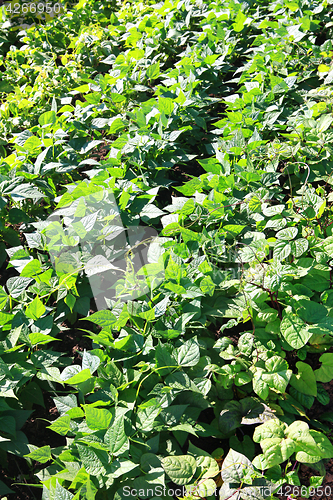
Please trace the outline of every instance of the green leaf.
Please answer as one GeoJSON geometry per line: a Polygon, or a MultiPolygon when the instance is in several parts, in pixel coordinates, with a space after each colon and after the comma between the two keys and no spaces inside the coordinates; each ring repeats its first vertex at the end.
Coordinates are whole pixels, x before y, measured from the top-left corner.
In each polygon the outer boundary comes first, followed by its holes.
{"type": "Polygon", "coordinates": [[[213,296],[215,288],[215,285],[210,276],[206,276],[201,280],[200,284],[200,288],[203,293],[208,295],[213,296]]]}
{"type": "Polygon", "coordinates": [[[300,392],[306,395],[313,396],[317,396],[317,389],[316,378],[311,366],[300,361],[295,364],[298,370],[298,375],[293,374],[290,380],[290,385],[300,392]]]}
{"type": "Polygon", "coordinates": [[[146,433],[153,429],[154,422],[156,418],[162,410],[162,409],[155,399],[153,399],[147,402],[146,407],[142,408],[139,408],[137,415],[137,420],[136,420],[138,428],[143,432],[146,433]]]}
{"type": "Polygon", "coordinates": [[[42,316],[45,313],[46,309],[44,305],[41,300],[37,297],[35,297],[35,298],[28,306],[25,313],[27,317],[36,320],[42,316]]]}
{"type": "Polygon", "coordinates": [[[171,374],[166,377],[165,382],[167,385],[179,391],[191,390],[192,391],[201,393],[200,392],[200,391],[191,380],[187,374],[183,372],[177,372],[171,374]]]}
{"type": "Polygon", "coordinates": [[[271,387],[282,393],[284,393],[291,377],[292,371],[288,369],[288,364],[285,360],[278,356],[273,356],[265,362],[265,371],[262,375],[263,381],[267,383],[271,387]]]}
{"type": "Polygon", "coordinates": [[[215,174],[220,174],[221,172],[221,165],[215,157],[207,159],[199,160],[198,159],[199,164],[204,168],[206,172],[209,172],[215,174]]]}
{"type": "Polygon", "coordinates": [[[244,225],[228,224],[223,227],[223,230],[227,231],[227,232],[232,234],[230,235],[236,236],[240,234],[245,228],[246,226],[244,225]]]}
{"type": "Polygon", "coordinates": [[[26,140],[24,144],[24,148],[32,154],[33,154],[39,151],[42,145],[42,143],[40,139],[39,138],[35,136],[31,136],[26,140]]]}
{"type": "MultiPolygon", "coordinates": [[[[111,125],[109,129],[109,134],[114,134],[118,132],[124,128],[124,122],[120,119],[122,118],[114,118],[116,119],[112,119],[112,121],[111,125]]],[[[98,143],[101,143],[103,141],[98,141],[98,143]]],[[[92,147],[95,147],[96,144],[95,143],[92,147]]],[[[89,149],[91,149],[91,146],[90,144],[89,149]]]]}
{"type": "Polygon", "coordinates": [[[256,196],[254,196],[250,199],[249,204],[249,209],[253,212],[260,212],[261,210],[261,203],[260,199],[256,196]]]}
{"type": "Polygon", "coordinates": [[[291,439],[287,438],[282,440],[278,438],[271,438],[267,439],[260,443],[263,449],[264,455],[266,460],[266,464],[270,467],[281,464],[289,458],[295,451],[296,447],[295,442],[291,439]]]}
{"type": "Polygon", "coordinates": [[[284,393],[291,377],[292,371],[288,369],[288,365],[286,361],[280,357],[275,355],[268,359],[265,363],[265,369],[257,367],[254,373],[253,384],[254,391],[263,399],[267,399],[269,392],[269,388],[279,392],[284,393]]]}
{"type": "Polygon", "coordinates": [[[285,240],[288,241],[293,239],[297,236],[298,232],[298,229],[295,227],[289,227],[279,231],[276,233],[276,237],[281,240],[285,240]]]}
{"type": "Polygon", "coordinates": [[[37,260],[39,259],[33,259],[25,266],[21,272],[20,276],[23,277],[28,277],[28,278],[32,277],[36,279],[36,276],[42,272],[41,265],[41,263],[37,260]]]}
{"type": "Polygon", "coordinates": [[[53,125],[56,121],[56,115],[55,111],[48,111],[39,116],[38,123],[43,127],[50,125],[53,125]]]}
{"type": "Polygon", "coordinates": [[[291,242],[291,251],[293,255],[297,258],[298,258],[302,255],[307,251],[309,245],[308,240],[304,238],[301,238],[291,242]]]}
{"type": "Polygon", "coordinates": [[[325,131],[329,128],[333,121],[333,117],[329,114],[325,114],[321,115],[317,123],[317,128],[319,133],[320,132],[321,133],[325,131]]]}
{"type": "Polygon", "coordinates": [[[46,428],[48,428],[60,435],[65,436],[68,432],[70,429],[70,423],[71,419],[69,415],[64,415],[66,416],[60,417],[57,420],[53,421],[51,425],[46,428]]]}
{"type": "Polygon", "coordinates": [[[229,440],[229,444],[232,449],[244,455],[250,460],[252,460],[255,454],[255,445],[251,437],[247,435],[246,434],[241,442],[236,436],[231,436],[229,440]]]}
{"type": "Polygon", "coordinates": [[[124,423],[124,416],[116,416],[116,417],[112,424],[108,429],[106,433],[104,438],[105,442],[108,446],[111,454],[116,456],[121,454],[127,451],[129,447],[129,440],[125,432],[124,423]]]}
{"type": "MultiPolygon", "coordinates": [[[[0,480],[0,495],[3,496],[12,493],[14,493],[14,491],[9,488],[0,480]]],[[[1,90],[1,86],[0,88],[1,90]]]]}
{"type": "Polygon", "coordinates": [[[166,345],[163,345],[159,340],[158,344],[155,349],[156,368],[158,368],[158,371],[159,375],[164,376],[169,373],[173,369],[171,368],[160,369],[160,368],[165,367],[175,367],[177,366],[177,362],[173,355],[171,355],[166,345]]]}
{"type": "Polygon", "coordinates": [[[329,72],[330,68],[329,66],[322,64],[318,66],[318,72],[321,73],[329,72]]]}
{"type": "Polygon", "coordinates": [[[95,371],[96,371],[99,366],[101,361],[99,357],[85,350],[84,351],[82,361],[82,370],[89,369],[92,375],[95,371]]]}
{"type": "MultiPolygon", "coordinates": [[[[59,482],[57,481],[56,487],[55,490],[55,499],[58,500],[72,500],[74,497],[74,495],[67,490],[62,486],[61,486],[59,482]]],[[[88,500],[88,496],[87,499],[88,500]]]]}
{"type": "MultiPolygon", "coordinates": [[[[308,396],[298,391],[291,385],[289,388],[289,392],[292,397],[299,403],[304,407],[310,410],[312,406],[315,398],[312,396],[308,396]]],[[[317,389],[318,391],[318,386],[317,389]]]]}
{"type": "Polygon", "coordinates": [[[105,409],[99,409],[90,405],[84,405],[84,409],[86,417],[86,422],[88,427],[93,430],[100,430],[107,429],[111,423],[112,417],[112,413],[105,409]]]}
{"type": "Polygon", "coordinates": [[[75,395],[73,394],[67,394],[69,395],[54,397],[53,399],[58,411],[59,411],[60,415],[64,414],[69,410],[77,407],[77,400],[75,395]]]}
{"type": "Polygon", "coordinates": [[[333,451],[333,446],[327,437],[319,431],[309,430],[309,426],[305,422],[295,421],[288,427],[287,434],[288,438],[291,438],[297,444],[296,452],[296,459],[302,462],[315,463],[319,461],[323,458],[331,458],[333,451]]]}
{"type": "Polygon", "coordinates": [[[303,321],[313,324],[315,323],[319,323],[324,320],[327,315],[327,309],[322,305],[318,303],[311,300],[301,299],[297,301],[297,313],[303,321]]]}
{"type": "Polygon", "coordinates": [[[254,470],[252,464],[248,458],[240,453],[234,450],[230,449],[222,464],[222,468],[221,472],[222,480],[227,483],[234,483],[238,485],[243,482],[243,478],[248,474],[254,470]]]}
{"type": "Polygon", "coordinates": [[[159,62],[158,62],[151,65],[147,68],[146,75],[148,79],[155,79],[159,77],[160,73],[160,67],[159,62]]]}
{"type": "Polygon", "coordinates": [[[94,313],[88,317],[84,319],[92,322],[104,328],[107,328],[112,329],[117,322],[117,319],[113,313],[109,310],[102,310],[94,313]]]}
{"type": "Polygon", "coordinates": [[[282,240],[278,240],[275,244],[273,253],[273,257],[279,261],[283,261],[284,260],[290,255],[291,251],[291,247],[290,243],[287,242],[289,241],[282,240]]]}
{"type": "Polygon", "coordinates": [[[151,498],[151,494],[158,485],[161,490],[162,493],[165,484],[164,479],[165,476],[162,468],[160,466],[158,469],[153,470],[142,476],[137,477],[133,482],[133,489],[139,491],[140,491],[140,495],[142,499],[147,499],[151,498]]]}
{"type": "Polygon", "coordinates": [[[20,401],[26,404],[30,404],[35,403],[45,408],[44,400],[42,391],[38,384],[33,381],[26,385],[20,393],[20,401]]]}
{"type": "Polygon", "coordinates": [[[200,358],[200,351],[198,343],[196,337],[187,341],[180,347],[175,350],[173,354],[177,359],[178,364],[184,367],[195,366],[199,362],[200,358]]]}
{"type": "Polygon", "coordinates": [[[141,210],[140,215],[143,221],[147,222],[154,219],[160,219],[163,214],[165,213],[153,204],[151,203],[152,204],[148,204],[141,210]]]}
{"type": "MultiPolygon", "coordinates": [[[[268,421],[256,428],[253,437],[254,442],[260,443],[264,454],[264,462],[263,464],[264,468],[272,467],[281,463],[288,459],[295,451],[297,446],[292,435],[286,435],[288,430],[287,425],[276,418],[268,421]]],[[[301,427],[299,432],[303,432],[302,427],[301,427]]],[[[308,429],[307,423],[304,429],[308,429]]],[[[256,458],[254,464],[256,467],[256,458]]]]}
{"type": "Polygon", "coordinates": [[[162,465],[164,470],[169,477],[175,484],[180,485],[185,485],[189,483],[196,471],[196,462],[195,458],[189,455],[182,455],[178,456],[169,456],[162,459],[162,465]]]}
{"type": "Polygon", "coordinates": [[[200,241],[201,239],[201,235],[195,232],[185,228],[182,228],[180,229],[183,239],[184,242],[187,243],[190,241],[200,241]]]}
{"type": "Polygon", "coordinates": [[[202,181],[198,178],[193,178],[182,186],[180,187],[176,187],[177,191],[181,192],[183,195],[187,196],[191,196],[198,190],[199,190],[202,185],[202,181]]]}
{"type": "Polygon", "coordinates": [[[329,353],[324,353],[318,360],[322,363],[321,367],[314,372],[317,381],[325,383],[331,382],[333,378],[333,354],[329,353]]]}
{"type": "Polygon", "coordinates": [[[95,476],[98,475],[104,475],[106,472],[105,466],[107,465],[108,461],[108,457],[107,453],[101,450],[95,449],[91,447],[79,444],[76,444],[77,450],[78,450],[80,459],[87,473],[95,476]]]}
{"type": "MultiPolygon", "coordinates": [[[[317,399],[320,404],[324,405],[324,406],[329,404],[330,402],[330,397],[328,393],[323,386],[323,385],[318,383],[317,386],[317,399]]],[[[322,419],[322,414],[321,417],[322,419]]]]}
{"type": "MultiPolygon", "coordinates": [[[[38,371],[37,374],[37,378],[41,380],[47,380],[62,383],[62,378],[61,380],[59,368],[55,367],[45,367],[38,371]]],[[[56,340],[54,339],[50,338],[52,339],[50,340],[56,340]]]]}
{"type": "Polygon", "coordinates": [[[237,401],[229,401],[224,407],[220,414],[219,421],[219,426],[222,432],[226,434],[241,426],[242,415],[241,404],[237,401]]]}
{"type": "MultiPolygon", "coordinates": [[[[172,98],[159,97],[158,102],[158,107],[160,111],[165,113],[165,115],[170,115],[172,112],[174,108],[174,102],[172,98]]],[[[154,66],[156,65],[152,65],[151,67],[154,66]]]]}
{"type": "Polygon", "coordinates": [[[34,450],[25,456],[41,463],[45,463],[52,459],[51,453],[51,449],[49,445],[47,445],[34,450]]]}
{"type": "Polygon", "coordinates": [[[69,292],[64,299],[64,300],[66,304],[69,308],[72,313],[73,311],[73,309],[76,302],[76,298],[71,294],[69,292]]]}
{"type": "Polygon", "coordinates": [[[4,291],[3,287],[0,287],[0,309],[3,309],[5,306],[7,302],[8,296],[6,292],[4,291]]]}
{"type": "Polygon", "coordinates": [[[89,369],[84,369],[70,378],[64,379],[65,383],[69,384],[74,385],[84,382],[92,377],[89,369]]]}
{"type": "Polygon", "coordinates": [[[216,484],[214,480],[212,479],[206,478],[202,478],[198,484],[196,486],[193,492],[197,497],[197,494],[200,498],[204,498],[211,497],[215,494],[216,490],[216,484]]]}
{"type": "Polygon", "coordinates": [[[13,298],[18,298],[27,287],[32,281],[32,279],[30,278],[20,276],[20,277],[9,278],[6,283],[8,290],[10,294],[13,298]]]}
{"type": "Polygon", "coordinates": [[[0,417],[0,430],[11,437],[16,438],[16,421],[14,417],[7,415],[2,416],[4,417],[0,417]]]}
{"type": "Polygon", "coordinates": [[[13,86],[8,83],[10,82],[5,81],[1,81],[0,84],[0,92],[3,93],[9,93],[14,91],[14,87],[13,86]]]}
{"type": "Polygon", "coordinates": [[[248,384],[252,380],[252,376],[250,373],[243,371],[241,372],[236,374],[234,380],[234,382],[236,386],[240,386],[248,384]]]}
{"type": "Polygon", "coordinates": [[[307,343],[311,336],[311,334],[308,330],[306,323],[293,312],[287,312],[282,321],[280,327],[281,333],[289,345],[295,349],[300,349],[307,343]]]}
{"type": "Polygon", "coordinates": [[[244,22],[245,22],[247,18],[241,10],[239,10],[237,15],[235,21],[232,26],[235,32],[239,32],[243,30],[244,26],[244,22]]]}

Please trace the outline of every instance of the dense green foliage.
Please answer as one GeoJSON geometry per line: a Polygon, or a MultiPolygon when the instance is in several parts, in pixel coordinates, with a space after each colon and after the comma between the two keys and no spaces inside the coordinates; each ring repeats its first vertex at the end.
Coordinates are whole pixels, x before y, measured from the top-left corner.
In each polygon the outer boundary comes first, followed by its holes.
{"type": "MultiPolygon", "coordinates": [[[[177,4],[169,0],[153,5],[132,1],[121,4],[83,0],[48,22],[27,26],[1,9],[0,24],[0,183],[2,287],[0,291],[0,464],[5,467],[7,453],[26,458],[29,465],[35,464],[36,496],[41,487],[43,500],[152,498],[147,489],[172,485],[189,489],[186,498],[209,498],[217,483],[221,500],[269,498],[283,484],[299,485],[299,464],[310,464],[315,472],[310,484],[320,486],[325,475],[325,464],[333,455],[333,447],[328,436],[333,413],[326,412],[319,421],[306,415],[316,403],[327,405],[330,399],[322,384],[333,380],[333,241],[332,184],[333,121],[332,12],[330,2],[313,0],[234,1],[182,0],[177,4]],[[49,261],[46,234],[48,216],[59,206],[65,214],[70,203],[106,189],[113,189],[124,226],[147,225],[159,231],[148,273],[164,272],[164,281],[136,300],[112,300],[106,310],[94,311],[87,273],[56,272],[49,261]],[[60,416],[48,424],[59,437],[59,447],[34,446],[21,429],[27,419],[44,406],[45,396],[52,397],[60,416]],[[67,331],[92,341],[92,349],[81,352],[82,362],[60,347],[67,331]],[[135,489],[137,494],[127,496],[125,486],[135,489]]],[[[0,480],[0,495],[10,491],[0,480]]],[[[170,499],[167,491],[157,498],[170,499]]]]}

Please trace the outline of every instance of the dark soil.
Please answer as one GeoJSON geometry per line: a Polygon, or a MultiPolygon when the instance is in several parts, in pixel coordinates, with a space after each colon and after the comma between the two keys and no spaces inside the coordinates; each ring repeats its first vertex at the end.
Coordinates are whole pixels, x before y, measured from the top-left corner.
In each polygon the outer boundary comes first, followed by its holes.
{"type": "Polygon", "coordinates": [[[99,162],[105,160],[107,160],[107,156],[110,150],[110,146],[108,146],[106,142],[104,142],[101,144],[96,148],[92,151],[91,159],[95,160],[99,162]]]}
{"type": "Polygon", "coordinates": [[[34,475],[34,469],[30,470],[25,459],[17,457],[11,454],[8,454],[7,468],[0,468],[0,479],[14,492],[6,496],[11,500],[39,500],[41,497],[41,489],[26,485],[36,483],[34,475]]]}
{"type": "Polygon", "coordinates": [[[91,329],[91,322],[86,321],[77,321],[73,327],[65,331],[59,333],[58,340],[53,343],[53,347],[55,351],[63,352],[75,357],[72,364],[77,364],[82,358],[77,359],[77,351],[92,350],[92,343],[91,339],[87,338],[85,333],[80,330],[81,328],[87,330],[91,329]]]}

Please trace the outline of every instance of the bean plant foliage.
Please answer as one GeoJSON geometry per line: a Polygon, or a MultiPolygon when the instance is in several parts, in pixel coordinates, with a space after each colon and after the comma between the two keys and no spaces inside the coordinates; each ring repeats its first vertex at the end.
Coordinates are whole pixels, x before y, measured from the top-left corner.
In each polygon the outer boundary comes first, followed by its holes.
{"type": "MultiPolygon", "coordinates": [[[[64,6],[60,14],[49,20],[11,15],[7,4],[0,9],[0,232],[1,236],[0,343],[0,464],[4,471],[12,458],[26,461],[31,475],[12,479],[43,500],[172,499],[174,490],[179,498],[259,499],[272,498],[283,484],[302,486],[299,469],[303,463],[312,469],[311,486],[321,486],[326,475],[325,466],[332,457],[330,397],[324,386],[333,379],[333,181],[332,0],[213,1],[207,0],[101,2],[82,0],[64,6]],[[123,228],[149,228],[155,235],[144,272],[127,266],[114,281],[102,308],[97,300],[88,264],[94,250],[87,246],[79,264],[53,265],[51,245],[74,247],[91,230],[97,245],[108,245],[107,230],[115,215],[104,194],[112,193],[123,228]],[[55,437],[52,444],[32,443],[25,422],[36,417],[55,437]],[[76,354],[65,345],[69,333],[80,344],[76,354]],[[141,294],[131,295],[132,285],[139,278],[145,287],[141,294]],[[98,201],[98,221],[87,202],[88,198],[98,201]],[[64,222],[70,230],[61,237],[55,229],[64,222]],[[311,409],[322,406],[320,419],[311,409]],[[51,222],[56,210],[62,217],[51,222]]],[[[115,268],[117,249],[109,246],[109,269],[115,268]]],[[[0,495],[12,494],[11,484],[0,480],[0,495]]]]}

